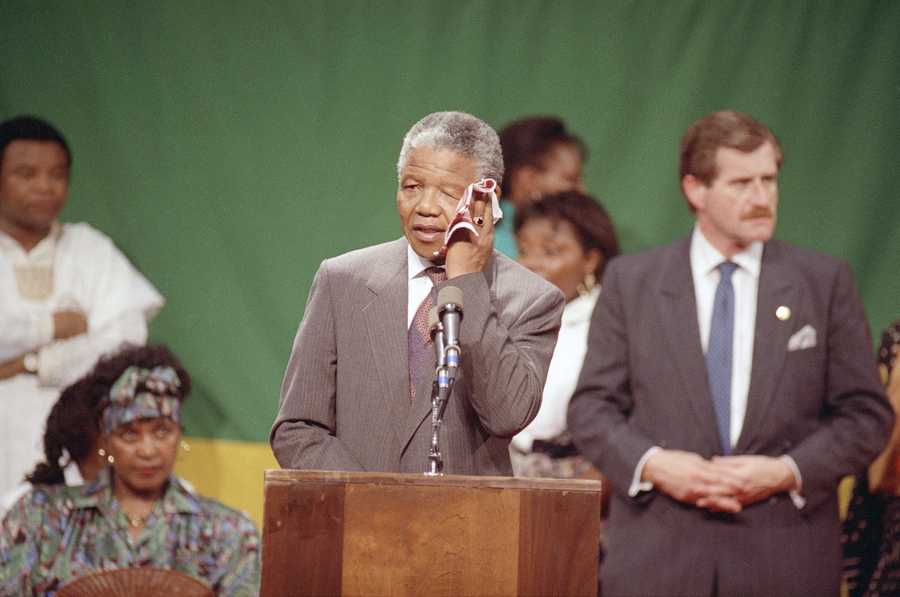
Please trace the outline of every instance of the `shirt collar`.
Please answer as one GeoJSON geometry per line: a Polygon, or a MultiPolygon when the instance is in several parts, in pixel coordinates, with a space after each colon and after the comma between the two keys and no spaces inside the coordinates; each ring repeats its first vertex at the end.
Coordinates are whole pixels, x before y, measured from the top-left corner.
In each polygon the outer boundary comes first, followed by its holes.
{"type": "Polygon", "coordinates": [[[409,243],[407,243],[407,259],[408,281],[421,275],[426,269],[438,265],[418,255],[413,249],[409,243]]]}
{"type": "MultiPolygon", "coordinates": [[[[727,260],[707,239],[696,224],[691,237],[690,254],[691,263],[695,271],[704,276],[709,274],[718,267],[718,265],[727,260]]],[[[749,273],[755,278],[759,278],[763,248],[763,242],[755,241],[742,251],[732,256],[730,260],[749,273]]]]}
{"type": "Polygon", "coordinates": [[[54,221],[49,232],[30,252],[26,252],[16,240],[5,232],[0,231],[0,253],[5,253],[22,257],[32,261],[46,260],[49,255],[51,262],[56,244],[62,231],[62,227],[58,221],[54,221]]]}
{"type": "Polygon", "coordinates": [[[186,487],[179,478],[174,475],[170,475],[168,486],[163,499],[163,511],[169,513],[182,513],[195,514],[200,512],[201,508],[197,496],[186,487]]]}
{"type": "MultiPolygon", "coordinates": [[[[79,492],[73,497],[72,501],[74,509],[99,508],[112,502],[111,476],[109,467],[104,467],[93,482],[81,487],[79,492]]],[[[185,487],[179,478],[174,475],[170,475],[165,492],[162,499],[162,510],[167,513],[183,513],[194,514],[202,511],[197,497],[185,487]]]]}

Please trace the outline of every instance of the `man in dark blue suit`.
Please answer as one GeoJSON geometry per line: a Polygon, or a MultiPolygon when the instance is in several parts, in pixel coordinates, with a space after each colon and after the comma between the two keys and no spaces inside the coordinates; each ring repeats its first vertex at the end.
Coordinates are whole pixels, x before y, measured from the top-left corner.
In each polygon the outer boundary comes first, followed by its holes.
{"type": "Polygon", "coordinates": [[[569,425],[579,449],[611,480],[614,490],[606,539],[608,554],[600,573],[604,597],[677,595],[810,596],[838,595],[840,582],[839,524],[836,490],[840,477],[861,470],[884,447],[894,418],[877,378],[865,314],[848,265],[839,259],[774,240],[782,149],[771,131],[747,115],[724,110],[702,118],[689,127],[681,146],[681,188],[697,221],[691,235],[673,244],[611,261],[604,277],[603,292],[592,319],[587,357],[569,412],[569,425]]]}

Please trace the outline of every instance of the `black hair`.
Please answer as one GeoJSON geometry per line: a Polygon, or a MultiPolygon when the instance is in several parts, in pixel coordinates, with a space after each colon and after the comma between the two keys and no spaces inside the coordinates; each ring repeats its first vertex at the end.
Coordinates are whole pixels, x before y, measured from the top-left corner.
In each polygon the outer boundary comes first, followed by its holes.
{"type": "Polygon", "coordinates": [[[574,146],[578,151],[583,161],[587,159],[587,148],[581,139],[567,130],[565,124],[560,118],[552,116],[538,116],[519,119],[508,124],[499,133],[506,173],[505,195],[515,198],[517,190],[513,188],[513,175],[519,169],[526,166],[541,168],[545,167],[543,161],[554,147],[560,143],[574,146]]]}
{"type": "Polygon", "coordinates": [[[573,228],[583,251],[598,249],[602,255],[594,274],[600,280],[607,261],[620,254],[619,243],[613,222],[609,214],[599,201],[588,195],[575,191],[566,191],[545,196],[516,210],[514,221],[514,231],[516,235],[529,220],[545,219],[568,222],[573,228]]]}
{"type": "Polygon", "coordinates": [[[22,115],[7,120],[0,123],[0,166],[5,154],[6,147],[15,140],[47,141],[58,143],[63,149],[67,158],[67,166],[71,169],[73,158],[68,144],[62,133],[50,123],[40,118],[30,115],[22,115]]]}
{"type": "Polygon", "coordinates": [[[100,422],[102,411],[112,386],[129,366],[134,366],[149,369],[159,366],[168,366],[174,369],[179,378],[181,394],[178,398],[183,402],[191,391],[191,378],[177,357],[164,345],[149,346],[129,346],[116,353],[101,358],[91,372],[63,390],[60,397],[51,410],[44,435],[45,462],[39,463],[26,480],[32,484],[58,484],[64,482],[63,470],[59,462],[63,449],[67,450],[73,460],[78,461],[90,456],[100,432],[100,422]]]}
{"type": "Polygon", "coordinates": [[[27,481],[33,484],[56,484],[64,482],[63,470],[59,462],[65,448],[74,461],[84,460],[94,448],[99,432],[94,412],[97,400],[92,401],[90,378],[84,378],[64,389],[47,418],[44,440],[45,462],[39,463],[31,474],[26,477],[27,481]]]}

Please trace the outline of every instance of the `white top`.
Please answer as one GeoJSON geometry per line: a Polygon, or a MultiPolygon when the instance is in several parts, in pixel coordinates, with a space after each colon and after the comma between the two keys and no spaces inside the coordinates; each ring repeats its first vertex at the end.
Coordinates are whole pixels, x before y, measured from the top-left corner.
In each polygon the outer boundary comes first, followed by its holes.
{"type": "Polygon", "coordinates": [[[579,296],[565,305],[558,337],[549,367],[540,408],[536,416],[527,427],[512,438],[512,444],[519,452],[530,453],[534,439],[548,440],[553,439],[565,431],[568,405],[576,386],[582,368],[587,347],[587,340],[591,317],[600,293],[600,287],[596,286],[587,296],[579,296]]]}
{"type": "MultiPolygon", "coordinates": [[[[729,259],[738,266],[732,276],[735,299],[731,395],[730,441],[732,446],[736,444],[741,432],[747,405],[755,331],[757,295],[763,248],[763,243],[757,241],[729,259]]],[[[697,314],[703,351],[707,350],[714,300],[720,277],[718,265],[727,260],[708,241],[697,226],[690,241],[690,261],[697,307],[697,314]]]]}
{"type": "Polygon", "coordinates": [[[27,254],[14,239],[0,231],[0,331],[0,361],[10,360],[30,351],[36,351],[38,358],[38,375],[24,374],[0,381],[0,492],[4,493],[14,488],[42,457],[42,438],[45,420],[61,389],[79,378],[89,370],[100,356],[117,349],[124,343],[143,344],[147,338],[147,324],[165,303],[163,297],[130,263],[106,236],[86,223],[61,225],[58,236],[52,233],[27,254]],[[38,300],[25,298],[20,293],[14,269],[28,262],[44,263],[49,257],[52,263],[53,288],[48,297],[38,300]],[[66,309],[81,309],[88,319],[88,333],[64,340],[53,341],[52,313],[66,309]]]}

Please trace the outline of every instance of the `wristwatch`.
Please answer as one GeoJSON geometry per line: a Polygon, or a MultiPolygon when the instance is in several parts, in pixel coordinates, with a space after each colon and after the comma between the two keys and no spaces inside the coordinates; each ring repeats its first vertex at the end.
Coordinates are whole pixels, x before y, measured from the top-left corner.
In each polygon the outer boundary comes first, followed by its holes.
{"type": "Polygon", "coordinates": [[[39,362],[38,361],[38,354],[31,352],[33,353],[27,353],[23,358],[23,363],[25,370],[29,373],[36,374],[38,371],[39,362]]]}

